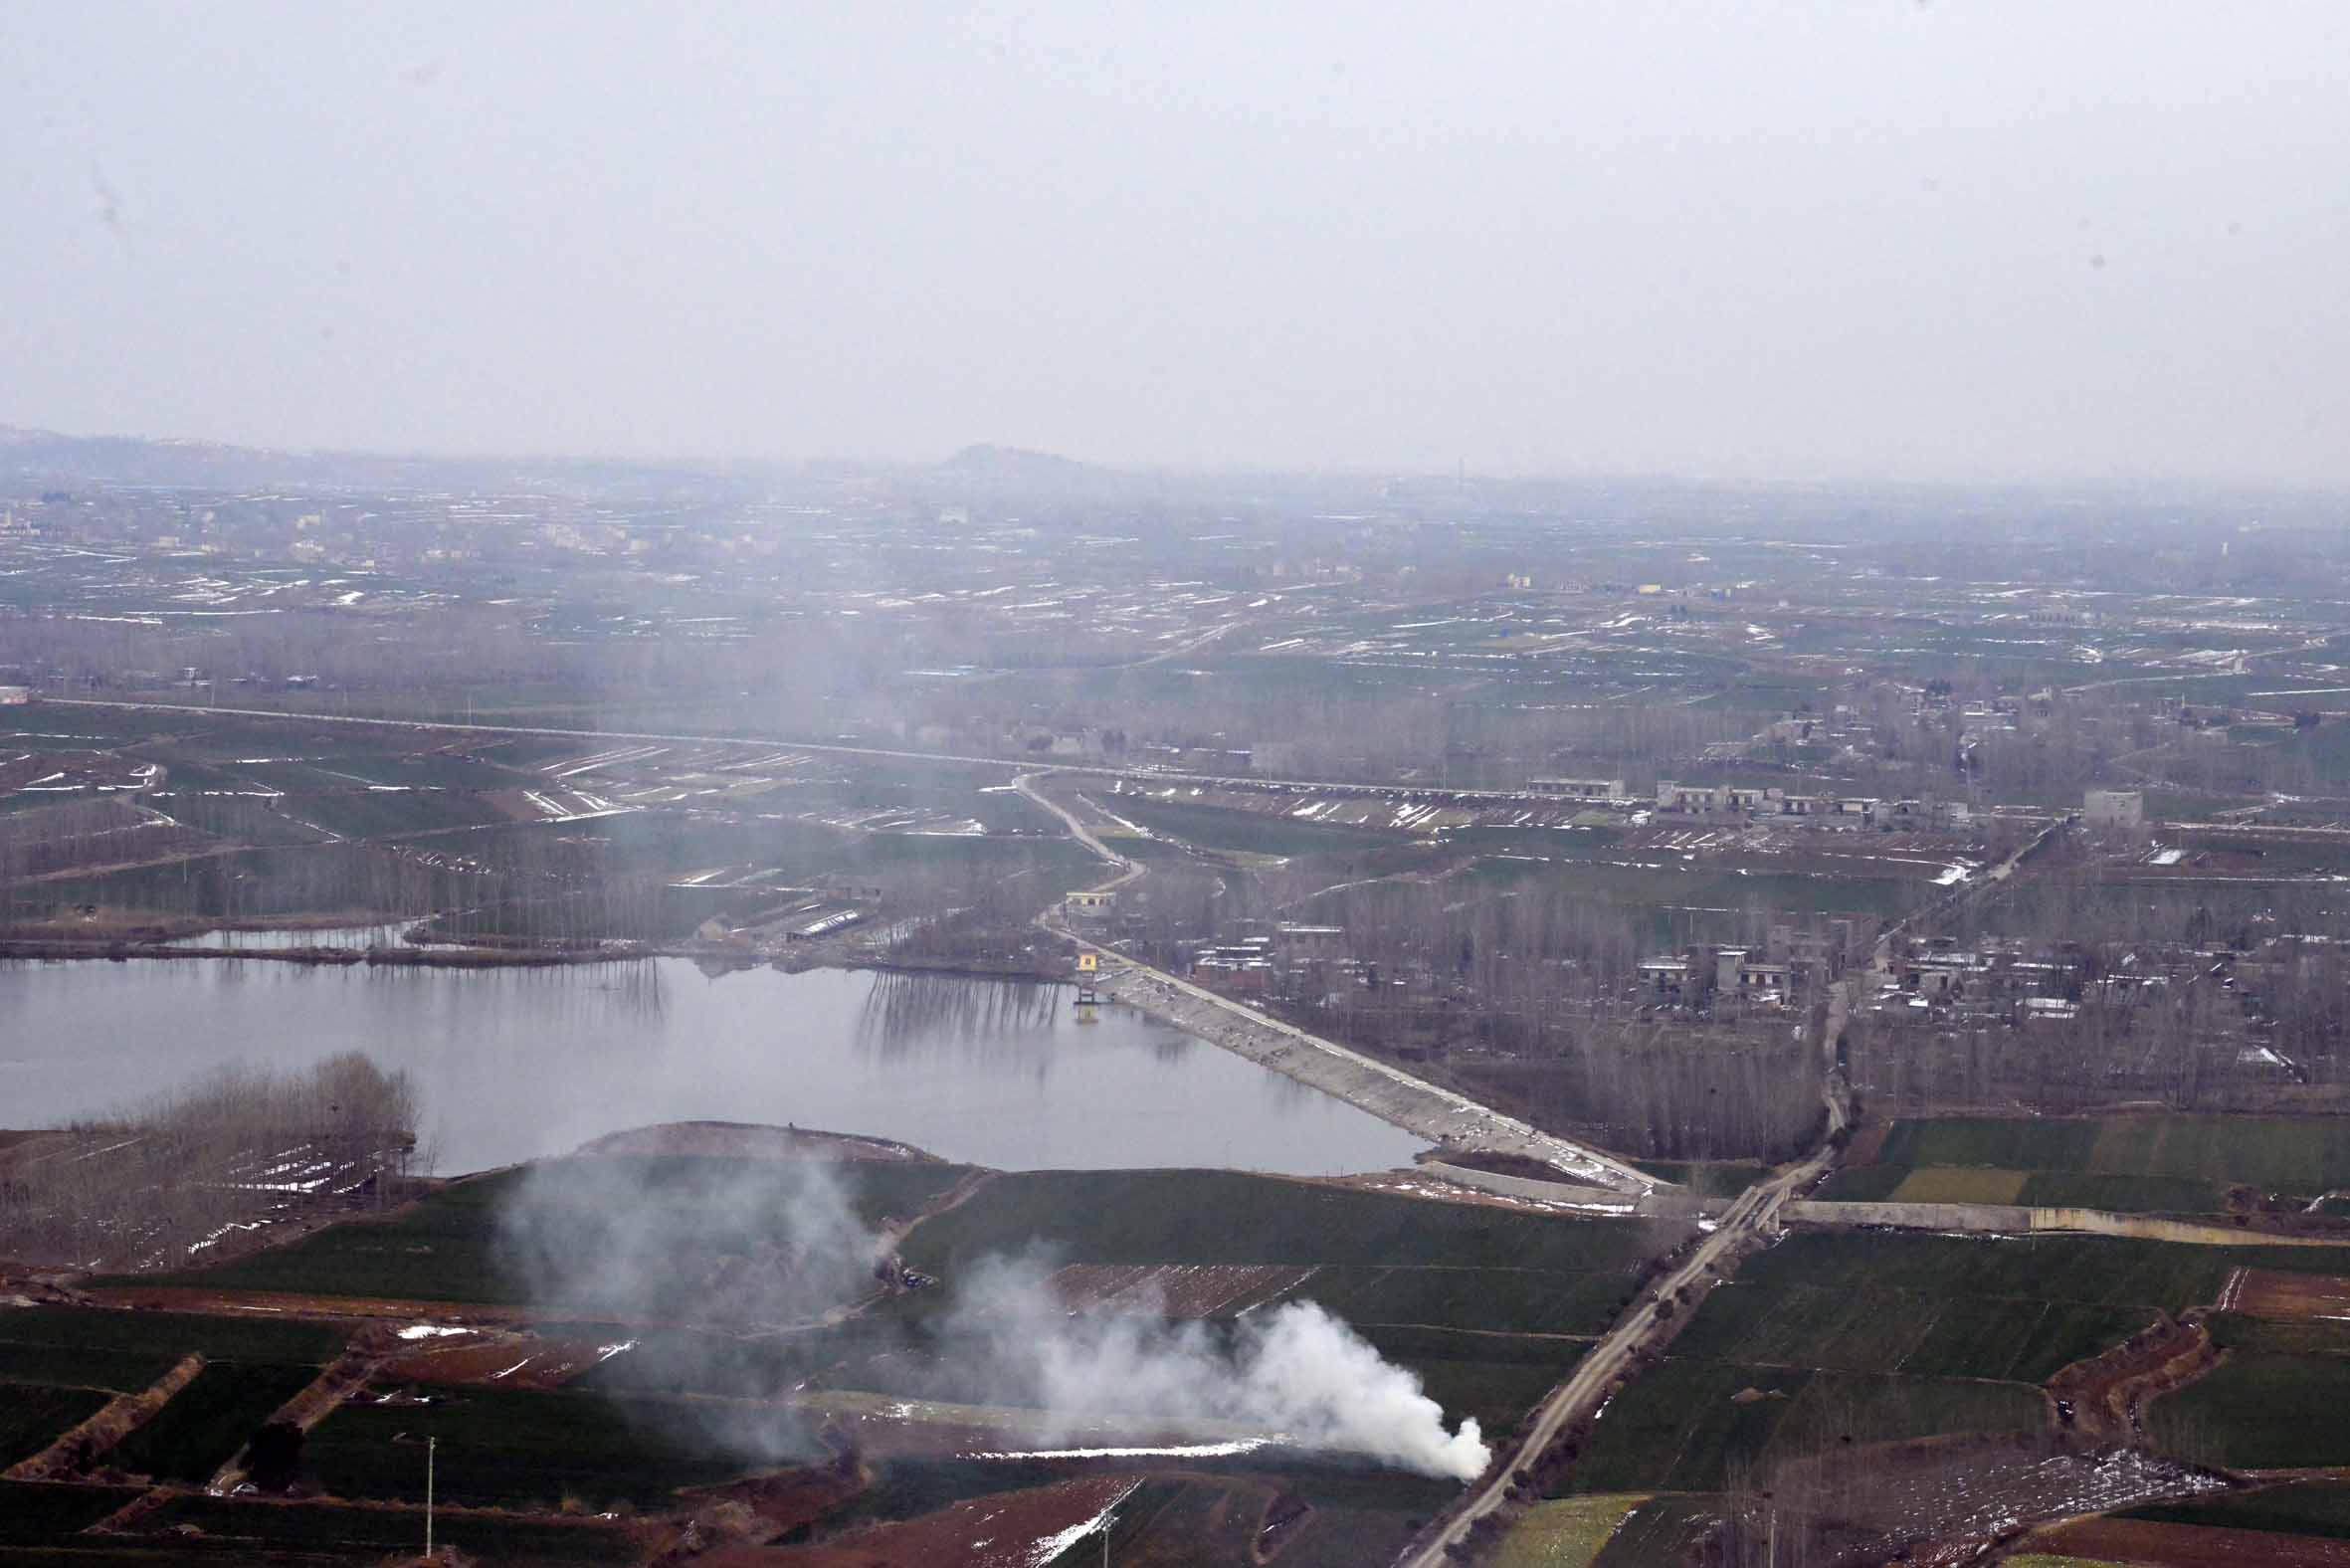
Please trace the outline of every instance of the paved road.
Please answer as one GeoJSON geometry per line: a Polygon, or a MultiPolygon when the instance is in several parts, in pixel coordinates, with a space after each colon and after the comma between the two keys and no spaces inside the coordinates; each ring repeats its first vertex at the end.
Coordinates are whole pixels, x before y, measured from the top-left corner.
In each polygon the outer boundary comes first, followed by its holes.
{"type": "MultiPolygon", "coordinates": [[[[1849,1119],[1849,1091],[1837,1070],[1835,1047],[1864,986],[1872,991],[1889,969],[1896,925],[1878,937],[1866,966],[1850,970],[1830,988],[1820,1047],[1826,1058],[1827,1138],[1804,1162],[1748,1188],[1720,1218],[1717,1228],[1672,1274],[1643,1299],[1585,1356],[1568,1379],[1545,1400],[1529,1433],[1492,1483],[1468,1499],[1429,1543],[1403,1560],[1402,1568],[1445,1568],[1447,1548],[1466,1537],[1472,1524],[1504,1504],[1508,1482],[1516,1470],[1540,1457],[1566,1426],[1598,1407],[1610,1383],[1630,1366],[1634,1350],[1661,1331],[1652,1314],[1655,1301],[1704,1277],[1706,1269],[1748,1237],[1772,1229],[1786,1200],[1827,1172],[1836,1151],[1834,1139],[1849,1119]]],[[[1945,914],[2010,880],[2024,860],[2069,821],[2060,817],[1936,910],[1945,914]]]]}
{"type": "MultiPolygon", "coordinates": [[[[1141,976],[1162,989],[1216,1009],[1251,1028],[1305,1047],[1346,1068],[1386,1080],[1379,1095],[1351,1095],[1328,1081],[1320,1086],[1400,1125],[1411,1125],[1397,1107],[1377,1102],[1400,1089],[1420,1125],[1411,1129],[1433,1137],[1438,1129],[1461,1147],[1481,1147],[1543,1159],[1580,1181],[1633,1194],[1654,1191],[1659,1180],[1603,1153],[1552,1135],[1454,1091],[1416,1078],[1387,1063],[1308,1032],[1173,974],[1096,945],[1070,930],[1060,905],[1051,905],[1038,916],[1040,927],[1119,965],[1125,976],[1141,976]]],[[[1034,787],[1041,774],[1026,774],[1015,780],[1017,791],[1060,820],[1087,850],[1119,872],[1092,890],[1114,890],[1143,877],[1148,867],[1113,853],[1077,816],[1034,787]]]]}
{"type": "MultiPolygon", "coordinates": [[[[1630,1367],[1635,1350],[1665,1330],[1654,1317],[1654,1304],[1686,1286],[1703,1284],[1709,1269],[1747,1238],[1770,1229],[1788,1196],[1824,1172],[1833,1149],[1825,1144],[1806,1161],[1750,1188],[1719,1218],[1717,1229],[1677,1268],[1632,1305],[1618,1324],[1578,1362],[1572,1375],[1544,1400],[1525,1438],[1488,1486],[1471,1496],[1432,1539],[1402,1560],[1402,1568],[1446,1568],[1448,1548],[1466,1537],[1475,1522],[1502,1506],[1514,1471],[1540,1457],[1569,1425],[1601,1406],[1610,1384],[1630,1367]]],[[[1679,1316],[1695,1310],[1693,1306],[1675,1309],[1679,1316]]]]}

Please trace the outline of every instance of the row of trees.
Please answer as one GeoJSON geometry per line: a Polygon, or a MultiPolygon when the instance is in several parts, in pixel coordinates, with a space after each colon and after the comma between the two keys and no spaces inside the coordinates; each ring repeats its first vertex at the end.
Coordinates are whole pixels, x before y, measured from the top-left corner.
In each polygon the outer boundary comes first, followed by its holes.
{"type": "Polygon", "coordinates": [[[365,1055],[351,1052],[291,1073],[239,1065],[22,1147],[0,1169],[0,1256],[87,1269],[127,1270],[182,1265],[248,1229],[325,1208],[385,1204],[418,1160],[421,1103],[406,1072],[384,1073],[365,1055]]]}
{"type": "Polygon", "coordinates": [[[129,863],[183,852],[200,844],[202,836],[157,813],[118,797],[94,797],[0,813],[0,891],[8,890],[23,880],[88,867],[129,863]]]}

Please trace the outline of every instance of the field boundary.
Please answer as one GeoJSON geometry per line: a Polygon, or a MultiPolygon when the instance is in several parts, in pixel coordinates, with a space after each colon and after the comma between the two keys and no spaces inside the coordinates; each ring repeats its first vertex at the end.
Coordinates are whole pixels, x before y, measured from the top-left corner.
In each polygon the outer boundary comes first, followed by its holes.
{"type": "Polygon", "coordinates": [[[2070,1207],[2045,1208],[1987,1205],[1800,1200],[1785,1204],[1784,1217],[1789,1221],[1834,1227],[1878,1226],[1900,1229],[1986,1233],[2035,1233],[2089,1234],[2201,1246],[2252,1247],[2350,1248],[2350,1240],[2275,1234],[2219,1225],[2070,1207]]]}
{"type": "Polygon", "coordinates": [[[49,1480],[71,1475],[79,1468],[67,1462],[79,1444],[90,1443],[85,1459],[93,1460],[114,1448],[119,1442],[158,1413],[203,1370],[207,1363],[203,1353],[192,1351],[155,1382],[139,1392],[119,1395],[83,1421],[68,1429],[46,1448],[0,1473],[0,1480],[49,1480]]]}

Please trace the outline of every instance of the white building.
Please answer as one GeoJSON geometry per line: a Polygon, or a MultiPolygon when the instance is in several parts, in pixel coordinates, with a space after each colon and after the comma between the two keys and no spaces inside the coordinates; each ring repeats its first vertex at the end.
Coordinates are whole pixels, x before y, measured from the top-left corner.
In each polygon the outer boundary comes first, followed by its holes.
{"type": "Polygon", "coordinates": [[[2090,790],[2084,793],[2083,818],[2090,827],[2132,829],[2144,823],[2144,797],[2141,791],[2090,790]]]}

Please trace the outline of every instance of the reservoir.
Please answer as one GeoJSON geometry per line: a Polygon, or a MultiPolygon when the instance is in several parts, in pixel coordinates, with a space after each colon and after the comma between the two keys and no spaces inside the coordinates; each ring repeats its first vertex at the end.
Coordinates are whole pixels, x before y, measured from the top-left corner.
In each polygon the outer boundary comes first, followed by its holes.
{"type": "Polygon", "coordinates": [[[662,958],[604,966],[491,970],[306,965],[226,959],[29,962],[0,966],[0,1127],[36,1127],[104,1114],[233,1063],[293,1069],[350,1050],[411,1074],[421,1091],[433,1168],[453,1174],[566,1152],[603,1133],[653,1122],[699,1119],[784,1123],[903,1140],[950,1159],[1008,1168],[1230,1167],[1295,1174],[1342,1174],[1406,1165],[1423,1142],[1351,1105],[1126,1009],[1103,1006],[1097,1022],[1079,1022],[1066,986],[933,975],[761,968],[708,976],[686,960],[662,958]]]}

